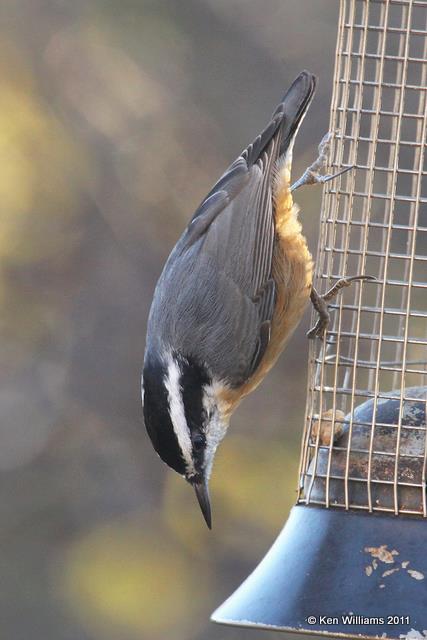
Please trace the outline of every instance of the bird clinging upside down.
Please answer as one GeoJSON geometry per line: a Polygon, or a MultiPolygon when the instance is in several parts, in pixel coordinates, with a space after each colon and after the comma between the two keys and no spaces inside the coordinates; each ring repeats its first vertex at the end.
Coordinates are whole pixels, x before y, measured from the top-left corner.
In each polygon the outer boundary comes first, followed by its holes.
{"type": "Polygon", "coordinates": [[[292,192],[302,184],[325,181],[334,177],[318,174],[318,161],[292,186],[290,180],[293,144],[299,127],[313,98],[317,79],[305,70],[295,80],[279,104],[266,128],[242,153],[219,180],[197,210],[169,257],[157,284],[149,316],[142,384],[145,425],[155,450],[164,461],[193,485],[206,522],[211,527],[211,514],[208,490],[208,482],[216,450],[228,427],[230,416],[244,397],[256,388],[274,364],[297,325],[310,298],[319,313],[319,319],[309,336],[323,335],[328,323],[327,303],[341,287],[360,277],[340,280],[325,296],[320,296],[312,286],[313,261],[298,219],[298,207],[293,203],[292,192]]]}

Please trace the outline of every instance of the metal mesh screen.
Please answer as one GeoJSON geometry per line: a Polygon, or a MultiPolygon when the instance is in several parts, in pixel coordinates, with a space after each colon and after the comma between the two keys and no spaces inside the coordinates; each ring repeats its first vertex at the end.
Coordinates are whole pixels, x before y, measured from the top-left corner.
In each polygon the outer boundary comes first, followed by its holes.
{"type": "Polygon", "coordinates": [[[310,347],[306,424],[301,457],[299,499],[301,503],[427,516],[426,492],[427,312],[427,159],[426,154],[427,0],[341,0],[330,129],[334,134],[331,152],[331,167],[335,170],[354,165],[354,169],[325,187],[314,285],[321,294],[341,276],[363,274],[376,276],[377,282],[355,282],[330,305],[331,321],[325,340],[314,341],[310,347]]]}

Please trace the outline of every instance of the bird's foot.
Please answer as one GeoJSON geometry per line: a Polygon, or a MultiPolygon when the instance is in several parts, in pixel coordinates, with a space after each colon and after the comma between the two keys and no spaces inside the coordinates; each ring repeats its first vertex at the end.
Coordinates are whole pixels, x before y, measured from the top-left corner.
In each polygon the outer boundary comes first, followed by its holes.
{"type": "Polygon", "coordinates": [[[334,299],[341,289],[350,286],[355,281],[374,281],[378,280],[374,276],[364,275],[358,275],[339,279],[325,294],[321,295],[312,287],[310,298],[314,308],[318,312],[319,316],[315,325],[308,331],[307,336],[310,340],[317,337],[322,339],[329,325],[330,317],[328,309],[328,302],[334,299]]]}
{"type": "Polygon", "coordinates": [[[291,185],[290,190],[292,192],[298,188],[305,185],[319,184],[323,184],[338,177],[352,169],[352,165],[343,169],[333,174],[326,173],[330,144],[332,137],[332,133],[328,132],[322,139],[318,147],[319,154],[316,160],[307,168],[302,176],[295,182],[291,185]]]}

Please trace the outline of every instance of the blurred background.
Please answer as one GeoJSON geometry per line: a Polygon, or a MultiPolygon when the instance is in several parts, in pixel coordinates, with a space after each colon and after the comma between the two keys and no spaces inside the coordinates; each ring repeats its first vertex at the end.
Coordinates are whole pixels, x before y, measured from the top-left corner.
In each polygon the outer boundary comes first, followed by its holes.
{"type": "MultiPolygon", "coordinates": [[[[153,640],[169,637],[179,640],[271,639],[278,634],[220,627],[209,622],[209,615],[253,569],[275,539],[296,496],[297,470],[305,401],[308,313],[274,371],[233,417],[231,430],[218,452],[211,485],[214,529],[208,532],[190,487],[158,460],[145,433],[140,402],[140,376],[147,316],[154,287],[166,257],[202,198],[224,170],[265,125],[284,89],[304,67],[316,73],[320,80],[317,94],[295,148],[295,178],[316,156],[318,142],[327,128],[338,11],[338,0],[65,0],[3,0],[0,7],[0,208],[0,269],[2,383],[0,392],[1,636],[10,640],[153,640]]],[[[322,189],[313,186],[298,193],[302,222],[315,252],[322,189]]]]}

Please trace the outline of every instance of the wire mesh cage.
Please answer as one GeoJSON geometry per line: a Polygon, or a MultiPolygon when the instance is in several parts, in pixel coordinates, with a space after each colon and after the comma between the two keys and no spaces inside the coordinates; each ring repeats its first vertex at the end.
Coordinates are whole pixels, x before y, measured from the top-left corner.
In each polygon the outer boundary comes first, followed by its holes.
{"type": "Polygon", "coordinates": [[[353,167],[324,189],[314,285],[322,293],[343,276],[370,275],[376,280],[354,282],[330,305],[331,319],[325,338],[310,344],[306,417],[301,452],[297,506],[293,508],[284,529],[264,559],[234,594],[213,615],[213,620],[224,624],[356,638],[427,638],[427,558],[423,550],[427,544],[427,426],[427,155],[427,0],[340,0],[340,9],[330,126],[333,135],[330,160],[333,171],[353,167]]]}
{"type": "Polygon", "coordinates": [[[347,290],[334,305],[333,321],[324,344],[311,345],[306,427],[301,462],[300,503],[394,512],[427,516],[426,476],[427,326],[427,224],[426,89],[427,71],[426,2],[405,0],[377,1],[347,0],[341,3],[341,10],[330,127],[334,134],[332,167],[355,167],[324,192],[316,278],[320,289],[329,281],[346,274],[365,273],[377,277],[376,284],[361,282],[347,290]]]}

